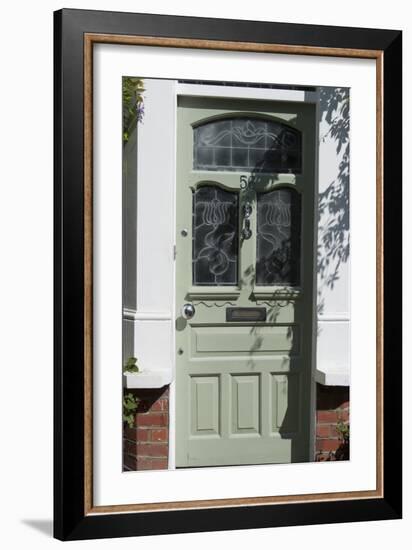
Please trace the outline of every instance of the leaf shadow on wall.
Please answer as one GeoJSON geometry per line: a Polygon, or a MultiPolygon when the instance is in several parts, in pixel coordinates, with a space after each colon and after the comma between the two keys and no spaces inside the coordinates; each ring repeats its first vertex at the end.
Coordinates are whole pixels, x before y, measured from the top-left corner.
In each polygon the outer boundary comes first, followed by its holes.
{"type": "Polygon", "coordinates": [[[339,279],[341,266],[348,261],[350,252],[349,231],[350,210],[349,199],[349,177],[350,145],[349,138],[350,124],[349,101],[349,88],[338,88],[326,87],[320,89],[320,121],[326,122],[328,129],[319,139],[324,142],[328,139],[332,139],[339,162],[338,169],[336,176],[318,196],[318,233],[317,256],[318,290],[318,313],[322,314],[324,310],[324,298],[321,294],[323,285],[332,290],[339,279]]]}

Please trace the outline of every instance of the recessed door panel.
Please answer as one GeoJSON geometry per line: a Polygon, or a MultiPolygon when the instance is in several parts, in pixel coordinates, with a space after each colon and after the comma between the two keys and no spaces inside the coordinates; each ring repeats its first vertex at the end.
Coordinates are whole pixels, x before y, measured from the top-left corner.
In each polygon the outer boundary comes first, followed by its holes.
{"type": "Polygon", "coordinates": [[[232,419],[232,428],[231,433],[236,435],[249,434],[258,434],[260,431],[260,375],[249,375],[244,374],[240,375],[232,375],[231,380],[232,419]]]}
{"type": "Polygon", "coordinates": [[[193,376],[191,379],[191,409],[190,413],[192,422],[192,435],[200,436],[209,435],[219,435],[219,420],[220,416],[219,403],[219,376],[193,376]]]}
{"type": "Polygon", "coordinates": [[[254,354],[258,353],[285,352],[290,352],[296,355],[299,353],[299,327],[293,326],[237,326],[237,327],[221,325],[210,326],[192,327],[193,336],[195,344],[195,351],[199,354],[206,354],[212,352],[254,354]]]}

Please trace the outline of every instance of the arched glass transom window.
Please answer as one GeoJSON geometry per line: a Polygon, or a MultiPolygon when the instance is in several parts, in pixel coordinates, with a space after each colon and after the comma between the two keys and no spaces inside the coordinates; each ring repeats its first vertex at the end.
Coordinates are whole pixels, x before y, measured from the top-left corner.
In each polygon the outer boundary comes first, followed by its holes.
{"type": "Polygon", "coordinates": [[[242,116],[244,117],[228,118],[207,122],[194,128],[194,149],[193,154],[195,170],[244,171],[255,171],[269,173],[300,173],[302,161],[302,143],[301,134],[298,130],[278,122],[261,118],[242,116]]]}

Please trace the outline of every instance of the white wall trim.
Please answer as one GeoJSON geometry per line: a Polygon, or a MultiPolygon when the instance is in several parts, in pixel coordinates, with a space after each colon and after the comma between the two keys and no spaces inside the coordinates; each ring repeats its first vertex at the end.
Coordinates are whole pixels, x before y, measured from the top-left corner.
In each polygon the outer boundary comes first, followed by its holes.
{"type": "Polygon", "coordinates": [[[345,314],[327,315],[319,314],[318,317],[318,321],[321,322],[345,322],[350,321],[350,317],[349,314],[345,314]]]}
{"type": "Polygon", "coordinates": [[[124,307],[123,314],[123,318],[131,320],[146,320],[150,321],[151,320],[155,321],[168,320],[172,320],[172,315],[170,311],[162,312],[143,312],[130,309],[124,307]]]}
{"type": "MultiPolygon", "coordinates": [[[[176,470],[176,404],[176,345],[175,341],[176,331],[175,322],[172,321],[172,355],[171,359],[172,379],[169,388],[169,437],[168,460],[168,466],[169,470],[176,470]]],[[[174,106],[173,111],[172,145],[174,161],[174,170],[170,177],[172,182],[173,191],[172,202],[172,231],[174,247],[173,256],[173,278],[172,282],[173,286],[172,305],[173,318],[176,311],[176,263],[175,259],[176,241],[176,212],[177,208],[176,201],[176,168],[177,146],[177,81],[173,81],[173,102],[174,106]]]]}
{"type": "Polygon", "coordinates": [[[317,383],[328,386],[350,386],[350,376],[348,372],[344,371],[339,371],[325,370],[317,369],[315,375],[315,379],[317,383]]]}
{"type": "Polygon", "coordinates": [[[273,88],[261,88],[234,86],[226,86],[199,84],[176,83],[176,94],[182,96],[194,96],[239,99],[255,99],[283,101],[289,101],[311,103],[316,103],[317,99],[317,92],[310,92],[302,90],[293,90],[273,88]]]}
{"type": "Polygon", "coordinates": [[[172,374],[171,369],[162,369],[160,370],[153,370],[143,371],[136,373],[129,373],[127,372],[123,374],[123,379],[124,387],[131,389],[141,389],[146,388],[150,389],[155,388],[161,388],[171,383],[172,379],[172,374]]]}

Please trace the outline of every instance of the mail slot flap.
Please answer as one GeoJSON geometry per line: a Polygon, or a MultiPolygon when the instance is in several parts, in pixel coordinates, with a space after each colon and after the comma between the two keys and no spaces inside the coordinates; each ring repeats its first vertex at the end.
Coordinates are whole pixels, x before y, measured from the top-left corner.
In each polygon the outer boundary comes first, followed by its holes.
{"type": "Polygon", "coordinates": [[[266,321],[266,307],[226,307],[226,322],[262,322],[266,321]]]}

